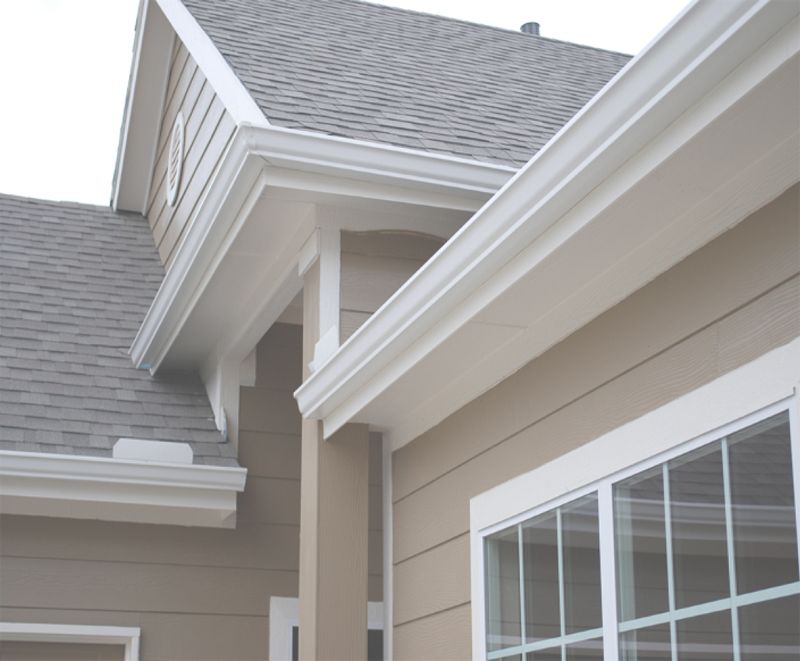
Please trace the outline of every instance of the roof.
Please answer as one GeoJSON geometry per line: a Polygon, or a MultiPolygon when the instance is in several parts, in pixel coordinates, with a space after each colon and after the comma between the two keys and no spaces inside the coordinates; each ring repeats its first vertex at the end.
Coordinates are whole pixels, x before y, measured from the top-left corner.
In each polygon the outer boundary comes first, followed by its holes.
{"type": "Polygon", "coordinates": [[[299,3],[286,0],[184,0],[185,5],[215,44],[272,124],[280,126],[517,166],[524,164],[625,65],[630,56],[488,26],[352,0],[305,0],[299,3]]]}
{"type": "Polygon", "coordinates": [[[0,449],[109,457],[114,443],[121,437],[191,443],[196,463],[236,466],[235,449],[217,432],[203,384],[196,375],[172,373],[152,377],[148,371],[134,369],[127,350],[164,275],[146,220],[138,215],[115,213],[104,207],[43,201],[0,195],[0,436],[0,449]]]}

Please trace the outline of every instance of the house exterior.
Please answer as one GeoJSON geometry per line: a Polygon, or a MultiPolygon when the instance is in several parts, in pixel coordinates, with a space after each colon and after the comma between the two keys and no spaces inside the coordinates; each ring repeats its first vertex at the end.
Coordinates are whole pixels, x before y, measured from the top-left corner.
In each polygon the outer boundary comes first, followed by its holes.
{"type": "Polygon", "coordinates": [[[800,8],[793,0],[703,0],[691,4],[637,57],[350,0],[273,1],[142,0],[111,209],[0,196],[0,655],[4,660],[507,659],[790,660],[800,653],[800,8]]]}

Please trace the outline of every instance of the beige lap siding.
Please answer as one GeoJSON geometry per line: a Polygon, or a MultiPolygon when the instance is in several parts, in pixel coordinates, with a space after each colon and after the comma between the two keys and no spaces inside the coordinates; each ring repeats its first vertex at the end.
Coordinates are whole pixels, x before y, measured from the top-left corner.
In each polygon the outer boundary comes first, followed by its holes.
{"type": "Polygon", "coordinates": [[[0,660],[5,661],[124,661],[124,650],[123,646],[55,643],[43,643],[0,641],[0,660]]]}
{"type": "Polygon", "coordinates": [[[440,239],[425,235],[395,232],[365,232],[361,233],[343,232],[341,238],[340,336],[342,344],[431,257],[444,242],[440,239]]]}
{"type": "MultiPolygon", "coordinates": [[[[142,627],[142,661],[241,661],[267,658],[270,596],[296,597],[298,584],[300,420],[291,392],[297,386],[300,370],[300,328],[277,324],[258,345],[256,387],[242,388],[240,462],[249,469],[246,490],[239,498],[236,530],[221,530],[16,516],[0,517],[0,621],[131,626],[142,627]]],[[[371,467],[370,599],[381,599],[380,464],[376,446],[371,467]]]]}
{"type": "Polygon", "coordinates": [[[393,455],[395,659],[464,659],[470,656],[469,498],[541,465],[797,337],[800,333],[800,214],[797,185],[733,229],[724,234],[434,428],[393,455]]]}
{"type": "Polygon", "coordinates": [[[162,262],[169,265],[186,228],[195,213],[213,175],[235,131],[235,124],[193,59],[181,43],[177,42],[171,66],[163,116],[159,136],[155,166],[148,200],[147,215],[162,262]],[[182,112],[185,124],[184,157],[181,180],[175,205],[170,207],[166,201],[166,182],[169,140],[178,112],[182,112]]]}

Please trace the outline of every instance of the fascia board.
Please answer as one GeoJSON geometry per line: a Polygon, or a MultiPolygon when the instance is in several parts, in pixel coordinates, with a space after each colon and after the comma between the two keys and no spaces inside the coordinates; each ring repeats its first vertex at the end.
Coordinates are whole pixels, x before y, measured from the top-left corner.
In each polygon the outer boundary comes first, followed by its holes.
{"type": "Polygon", "coordinates": [[[112,520],[201,525],[226,527],[236,508],[236,494],[243,491],[247,472],[245,468],[124,461],[105,458],[7,451],[0,451],[0,511],[8,513],[35,513],[76,518],[97,518],[112,520]]]}
{"type": "Polygon", "coordinates": [[[130,354],[135,365],[156,372],[247,216],[247,208],[255,204],[268,181],[266,170],[276,164],[296,172],[312,175],[324,172],[350,182],[358,180],[389,185],[396,192],[408,191],[409,199],[417,200],[416,190],[421,186],[453,196],[461,196],[473,202],[476,195],[489,196],[516,171],[512,168],[438,155],[385,145],[272,127],[239,126],[188,232],[177,249],[176,255],[132,344],[130,354]]]}
{"type": "MultiPolygon", "coordinates": [[[[303,417],[323,419],[326,437],[350,420],[387,387],[389,382],[421,357],[414,354],[413,345],[438,325],[438,343],[466,322],[450,314],[468,296],[588,194],[659,135],[783,27],[796,21],[797,5],[760,1],[730,2],[699,2],[689,7],[660,38],[639,55],[440,250],[325,363],[294,393],[303,417]]],[[[784,61],[797,49],[797,34],[788,34],[779,57],[784,61]]],[[[765,73],[755,71],[753,86],[765,73]]],[[[715,109],[722,113],[729,105],[715,109]]]]}
{"type": "Polygon", "coordinates": [[[155,0],[160,8],[222,102],[236,124],[249,124],[259,126],[269,126],[268,120],[251,95],[207,34],[180,0],[155,0]]]}
{"type": "Polygon", "coordinates": [[[338,176],[366,181],[391,181],[408,187],[445,188],[467,193],[494,194],[517,170],[512,167],[475,161],[458,157],[418,151],[386,144],[351,139],[271,126],[270,131],[253,131],[251,135],[253,151],[272,165],[309,172],[332,173],[338,176]]]}
{"type": "Polygon", "coordinates": [[[247,470],[243,468],[212,466],[193,464],[174,464],[110,459],[98,457],[12,451],[0,451],[0,477],[43,477],[59,479],[134,484],[139,485],[164,485],[189,488],[200,487],[207,489],[243,490],[247,470]]]}
{"type": "Polygon", "coordinates": [[[133,55],[112,185],[111,205],[113,209],[144,213],[151,175],[155,159],[161,114],[168,81],[170,59],[174,37],[171,27],[152,0],[141,0],[137,16],[133,55]]]}

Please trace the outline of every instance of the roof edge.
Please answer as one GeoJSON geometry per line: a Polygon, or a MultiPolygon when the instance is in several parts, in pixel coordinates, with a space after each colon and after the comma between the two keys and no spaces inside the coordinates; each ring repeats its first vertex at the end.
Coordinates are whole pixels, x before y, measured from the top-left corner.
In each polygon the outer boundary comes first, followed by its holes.
{"type": "Polygon", "coordinates": [[[172,48],[175,38],[181,40],[236,124],[248,124],[256,126],[270,126],[266,116],[207,34],[180,0],[141,0],[137,20],[137,27],[131,70],[112,186],[112,209],[145,213],[152,171],[155,165],[158,136],[168,82],[172,48]]]}
{"type": "Polygon", "coordinates": [[[477,199],[485,200],[517,171],[513,168],[404,148],[270,126],[264,127],[243,125],[238,128],[206,195],[191,224],[191,230],[179,246],[174,260],[131,346],[130,353],[135,366],[156,372],[175,340],[237,230],[235,226],[246,199],[252,196],[263,169],[269,166],[283,167],[302,172],[333,174],[351,179],[389,183],[409,190],[420,187],[462,196],[477,208],[477,199]]]}
{"type": "Polygon", "coordinates": [[[453,333],[461,324],[449,316],[466,296],[546,230],[552,214],[567,211],[658,135],[739,64],[794,18],[798,10],[787,3],[771,3],[767,0],[741,0],[737,2],[695,2],[673,21],[672,26],[629,64],[534,157],[476,215],[294,393],[303,417],[323,420],[326,438],[352,419],[370,423],[357,415],[399,376],[399,360],[412,345],[439,324],[444,324],[439,335],[453,333]]]}
{"type": "Polygon", "coordinates": [[[0,513],[95,519],[132,522],[213,527],[231,527],[235,526],[236,494],[243,491],[247,472],[245,468],[135,461],[49,453],[0,451],[0,513]]]}

